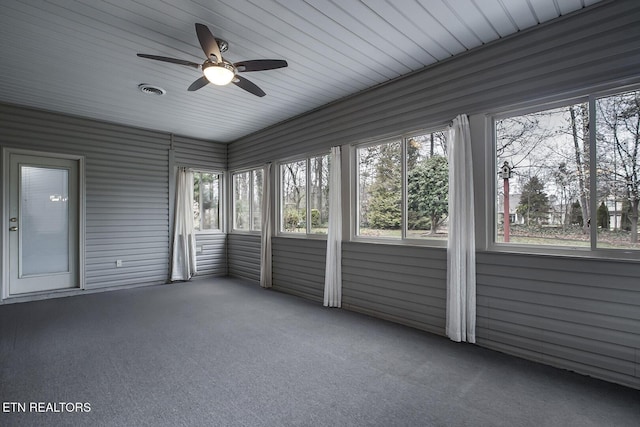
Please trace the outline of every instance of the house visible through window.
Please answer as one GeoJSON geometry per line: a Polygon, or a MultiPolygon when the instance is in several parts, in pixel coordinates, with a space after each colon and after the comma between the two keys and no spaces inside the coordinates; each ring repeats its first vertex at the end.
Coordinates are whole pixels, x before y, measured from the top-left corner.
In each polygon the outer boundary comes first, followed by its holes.
{"type": "Polygon", "coordinates": [[[495,241],[499,243],[600,249],[640,249],[638,242],[638,206],[640,199],[640,91],[631,91],[610,95],[587,98],[555,108],[508,116],[495,120],[495,155],[497,173],[495,207],[495,241]]]}
{"type": "Polygon", "coordinates": [[[220,174],[208,172],[193,171],[193,198],[194,204],[193,208],[194,216],[194,230],[201,231],[220,230],[221,226],[220,205],[221,184],[222,178],[220,174]]]}
{"type": "Polygon", "coordinates": [[[356,235],[364,238],[442,240],[447,238],[448,221],[448,168],[446,135],[442,130],[430,133],[416,134],[356,148],[357,173],[357,226],[356,235]]]}

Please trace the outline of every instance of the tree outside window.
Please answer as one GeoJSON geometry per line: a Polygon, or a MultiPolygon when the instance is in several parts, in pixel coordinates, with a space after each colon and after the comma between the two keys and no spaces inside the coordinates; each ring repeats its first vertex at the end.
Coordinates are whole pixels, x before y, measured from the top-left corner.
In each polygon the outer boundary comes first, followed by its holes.
{"type": "Polygon", "coordinates": [[[604,205],[609,215],[608,222],[602,219],[599,224],[604,232],[598,234],[597,245],[601,247],[628,248],[640,249],[638,242],[638,227],[640,196],[640,91],[636,90],[595,99],[595,111],[597,155],[598,201],[604,205]]]}
{"type": "Polygon", "coordinates": [[[496,143],[495,147],[497,171],[505,162],[513,169],[508,181],[501,174],[496,177],[496,242],[515,244],[594,248],[638,249],[638,204],[640,200],[640,134],[639,130],[640,104],[638,90],[619,94],[590,99],[556,108],[502,118],[495,120],[496,143]],[[595,129],[590,129],[590,123],[595,123],[595,129]]]}
{"type": "Polygon", "coordinates": [[[193,174],[194,228],[197,231],[220,230],[220,191],[222,179],[220,174],[200,171],[195,171],[193,174]]]}
{"type": "Polygon", "coordinates": [[[263,175],[262,168],[248,171],[235,173],[232,176],[233,210],[233,230],[242,231],[260,231],[262,219],[261,214],[263,175]]]}
{"type": "Polygon", "coordinates": [[[440,131],[424,135],[414,136],[406,140],[407,164],[407,238],[447,238],[449,175],[446,134],[440,131]]]}
{"type": "Polygon", "coordinates": [[[280,231],[286,233],[315,234],[326,234],[328,228],[329,198],[329,155],[322,155],[280,165],[280,231]]]}
{"type": "Polygon", "coordinates": [[[441,131],[418,134],[381,143],[359,147],[356,151],[358,174],[357,184],[358,194],[357,235],[361,237],[404,239],[447,239],[448,199],[448,178],[447,143],[445,133],[441,131]]]}
{"type": "Polygon", "coordinates": [[[281,165],[281,200],[282,204],[281,213],[281,231],[289,232],[306,233],[306,223],[305,219],[307,207],[306,188],[306,161],[298,161],[281,165]]]}
{"type": "Polygon", "coordinates": [[[251,191],[251,219],[252,217],[251,228],[252,231],[260,231],[262,224],[262,212],[263,190],[263,169],[256,169],[251,172],[252,193],[251,191]]]}
{"type": "Polygon", "coordinates": [[[497,174],[496,220],[497,242],[508,242],[514,244],[559,245],[572,246],[589,246],[590,196],[590,157],[588,125],[589,121],[588,103],[579,103],[562,107],[499,119],[495,122],[496,136],[496,166],[501,167],[506,163],[511,169],[511,177],[507,179],[497,174]],[[509,212],[504,212],[508,205],[509,212]]]}
{"type": "Polygon", "coordinates": [[[359,224],[358,235],[363,236],[388,237],[401,238],[402,214],[402,141],[394,141],[385,143],[369,146],[358,149],[358,184],[359,188],[358,213],[359,224]]]}
{"type": "Polygon", "coordinates": [[[251,215],[250,208],[250,172],[244,172],[242,173],[235,173],[232,178],[233,194],[233,230],[250,230],[250,219],[251,215]]]}

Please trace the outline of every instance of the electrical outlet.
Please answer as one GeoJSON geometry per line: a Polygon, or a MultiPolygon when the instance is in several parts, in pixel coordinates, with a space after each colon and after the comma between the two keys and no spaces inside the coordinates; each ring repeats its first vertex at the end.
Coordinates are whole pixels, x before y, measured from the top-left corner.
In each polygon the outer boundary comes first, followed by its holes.
{"type": "Polygon", "coordinates": [[[118,268],[123,266],[123,264],[122,260],[116,260],[116,267],[118,268]]]}

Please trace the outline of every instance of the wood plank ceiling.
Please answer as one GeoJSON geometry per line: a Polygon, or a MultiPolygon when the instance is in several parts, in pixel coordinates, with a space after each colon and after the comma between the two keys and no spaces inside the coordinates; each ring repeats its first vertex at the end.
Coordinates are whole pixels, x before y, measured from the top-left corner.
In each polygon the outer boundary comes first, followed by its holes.
{"type": "Polygon", "coordinates": [[[595,4],[597,0],[198,0],[0,0],[0,102],[15,104],[223,142],[228,142],[276,123],[482,45],[595,4]],[[174,57],[201,63],[204,57],[194,30],[194,22],[205,23],[217,37],[227,40],[230,46],[224,57],[233,62],[248,59],[272,58],[288,60],[289,68],[242,74],[266,91],[267,96],[259,98],[233,85],[222,87],[208,86],[196,92],[187,92],[187,87],[202,74],[199,70],[183,66],[137,58],[136,53],[174,57]],[[142,83],[157,85],[166,90],[164,97],[145,94],[136,89],[142,83]]]}

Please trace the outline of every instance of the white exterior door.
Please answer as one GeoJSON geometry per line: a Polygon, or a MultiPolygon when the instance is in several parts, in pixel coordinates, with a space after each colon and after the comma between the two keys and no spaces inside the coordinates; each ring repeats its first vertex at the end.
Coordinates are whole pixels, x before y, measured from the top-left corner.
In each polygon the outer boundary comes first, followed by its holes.
{"type": "Polygon", "coordinates": [[[79,182],[80,160],[73,159],[13,153],[9,153],[8,166],[9,171],[8,206],[5,214],[8,219],[7,230],[4,235],[8,237],[8,295],[13,296],[37,292],[79,287],[79,235],[80,199],[79,182]]]}

